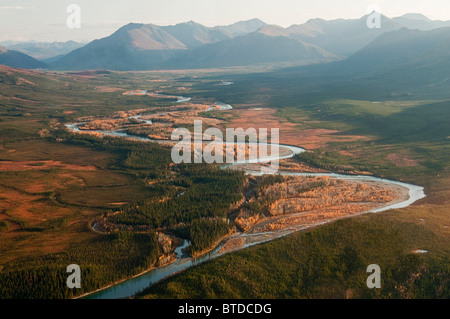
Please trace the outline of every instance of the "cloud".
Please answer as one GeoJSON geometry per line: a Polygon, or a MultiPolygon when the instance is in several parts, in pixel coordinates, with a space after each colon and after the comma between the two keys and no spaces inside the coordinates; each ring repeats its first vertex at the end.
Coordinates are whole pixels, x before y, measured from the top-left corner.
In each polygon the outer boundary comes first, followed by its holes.
{"type": "Polygon", "coordinates": [[[35,7],[31,7],[17,6],[0,6],[0,10],[32,10],[36,9],[35,7]]]}

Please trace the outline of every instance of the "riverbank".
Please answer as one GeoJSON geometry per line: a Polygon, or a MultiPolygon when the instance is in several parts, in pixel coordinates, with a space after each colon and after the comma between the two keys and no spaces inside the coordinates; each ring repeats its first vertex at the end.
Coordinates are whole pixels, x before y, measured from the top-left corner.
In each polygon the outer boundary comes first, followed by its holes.
{"type": "MultiPolygon", "coordinates": [[[[174,238],[176,241],[176,247],[173,252],[167,255],[161,255],[159,260],[149,268],[142,271],[137,274],[117,281],[94,291],[88,292],[79,296],[72,298],[75,299],[91,299],[90,297],[126,282],[140,277],[153,271],[169,266],[177,261],[181,257],[183,253],[183,249],[186,248],[184,240],[179,238],[174,238]],[[159,264],[162,256],[170,257],[164,264],[159,264]]],[[[92,227],[94,231],[100,234],[105,234],[94,229],[95,223],[92,227]]]]}
{"type": "MultiPolygon", "coordinates": [[[[217,256],[243,249],[255,245],[265,243],[269,241],[289,235],[295,232],[312,228],[342,219],[382,211],[394,205],[410,200],[409,189],[403,186],[381,181],[377,181],[366,179],[357,179],[353,180],[349,179],[348,182],[381,187],[386,190],[395,194],[395,199],[391,201],[383,203],[370,203],[362,205],[360,209],[354,205],[345,207],[345,204],[340,204],[340,207],[334,208],[334,207],[278,216],[264,216],[263,220],[257,223],[248,231],[235,234],[222,243],[222,248],[217,252],[217,256]],[[346,212],[349,207],[355,209],[346,212]]],[[[279,173],[283,176],[283,171],[279,173]]]]}
{"type": "MultiPolygon", "coordinates": [[[[147,287],[179,273],[187,269],[224,255],[290,235],[300,231],[313,228],[333,222],[337,220],[387,210],[396,205],[413,202],[422,197],[422,195],[411,198],[410,193],[418,189],[423,191],[423,188],[413,185],[397,182],[402,185],[395,184],[390,181],[366,176],[345,176],[345,178],[358,183],[365,182],[371,184],[377,184],[399,194],[395,199],[389,202],[373,205],[369,208],[365,210],[351,214],[322,219],[308,224],[298,219],[309,215],[315,215],[314,211],[305,212],[277,217],[269,218],[268,223],[273,222],[278,222],[283,219],[294,219],[285,228],[270,232],[262,230],[258,231],[258,227],[266,225],[265,223],[257,225],[256,229],[252,228],[250,232],[237,232],[229,234],[210,249],[195,257],[190,257],[183,255],[182,251],[190,245],[186,240],[178,248],[177,259],[168,264],[161,267],[154,267],[131,278],[125,279],[93,292],[84,295],[77,298],[94,298],[102,299],[129,298],[147,287]]],[[[337,179],[339,175],[331,173],[325,174],[322,173],[318,174],[306,174],[306,175],[331,176],[337,179]]],[[[280,172],[281,175],[292,176],[293,172],[280,172]]],[[[304,173],[297,173],[303,175],[304,173]]]]}

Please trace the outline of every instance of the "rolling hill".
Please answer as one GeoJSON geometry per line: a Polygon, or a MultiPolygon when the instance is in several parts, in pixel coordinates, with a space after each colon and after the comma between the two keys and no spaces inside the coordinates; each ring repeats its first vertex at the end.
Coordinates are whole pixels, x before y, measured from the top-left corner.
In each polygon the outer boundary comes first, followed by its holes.
{"type": "Polygon", "coordinates": [[[382,35],[355,54],[340,64],[340,68],[347,70],[347,72],[362,72],[362,71],[374,73],[383,71],[392,71],[403,67],[416,68],[419,72],[423,66],[433,64],[433,65],[440,64],[441,69],[447,65],[442,58],[450,56],[450,54],[441,48],[450,49],[450,27],[446,27],[427,31],[414,30],[403,28],[397,31],[386,33],[382,35]],[[440,50],[439,55],[434,56],[433,51],[440,50]]]}
{"type": "Polygon", "coordinates": [[[286,68],[260,78],[259,82],[261,86],[269,86],[279,90],[288,90],[291,86],[296,88],[296,97],[301,96],[305,98],[314,92],[318,93],[351,96],[355,98],[392,99],[402,98],[407,99],[420,97],[424,99],[449,98],[450,86],[450,66],[448,62],[450,58],[450,26],[427,31],[413,30],[405,28],[383,34],[359,51],[346,59],[334,62],[300,67],[286,68]]]}
{"type": "Polygon", "coordinates": [[[48,66],[46,64],[33,58],[32,57],[18,51],[13,50],[9,50],[3,47],[0,47],[0,64],[8,66],[18,68],[29,69],[44,68],[48,66]]]}

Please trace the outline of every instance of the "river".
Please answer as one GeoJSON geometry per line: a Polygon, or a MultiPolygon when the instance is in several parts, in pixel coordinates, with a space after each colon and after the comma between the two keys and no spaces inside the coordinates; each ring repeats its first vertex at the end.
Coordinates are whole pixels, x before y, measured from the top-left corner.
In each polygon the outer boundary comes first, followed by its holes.
{"type": "MultiPolygon", "coordinates": [[[[205,262],[218,257],[224,254],[219,252],[221,244],[209,253],[197,258],[192,258],[182,252],[190,244],[186,239],[175,251],[177,257],[176,261],[166,266],[154,269],[132,278],[128,279],[104,289],[91,293],[82,297],[84,299],[118,299],[131,297],[153,284],[191,267],[205,262]]],[[[392,209],[404,208],[425,197],[425,195],[423,187],[396,181],[371,176],[361,175],[347,175],[332,173],[305,173],[285,172],[281,171],[277,173],[284,176],[326,176],[337,179],[367,181],[375,181],[398,185],[408,189],[409,196],[408,200],[402,201],[366,212],[364,213],[375,213],[392,209]]],[[[272,160],[287,159],[306,150],[297,146],[278,144],[267,144],[267,146],[289,149],[290,153],[283,155],[266,157],[251,161],[247,160],[230,164],[221,165],[223,169],[228,168],[233,165],[248,163],[265,162],[272,160]]],[[[105,135],[129,138],[141,141],[164,143],[168,141],[154,140],[149,138],[131,135],[119,130],[115,131],[94,130],[89,132],[97,132],[105,135]]],[[[294,229],[290,231],[283,231],[267,240],[263,240],[250,244],[244,245],[241,249],[266,242],[274,239],[288,235],[301,229],[294,229]]],[[[80,131],[79,126],[85,123],[74,123],[65,125],[68,129],[76,132],[80,131]]],[[[216,101],[215,105],[221,110],[231,110],[232,106],[228,104],[216,101]]],[[[190,97],[177,97],[178,100],[174,103],[181,103],[190,101],[190,97]]],[[[142,120],[140,115],[131,117],[147,124],[152,124],[151,120],[142,120]]],[[[260,175],[265,173],[259,171],[245,171],[250,175],[260,175]]],[[[211,106],[207,111],[214,110],[211,106]]],[[[236,234],[239,235],[246,236],[246,234],[236,234]]]]}

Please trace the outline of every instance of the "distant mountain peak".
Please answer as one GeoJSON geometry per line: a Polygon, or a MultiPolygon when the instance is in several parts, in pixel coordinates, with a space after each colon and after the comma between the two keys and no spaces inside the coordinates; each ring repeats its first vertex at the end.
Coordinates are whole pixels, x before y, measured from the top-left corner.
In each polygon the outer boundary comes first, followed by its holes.
{"type": "Polygon", "coordinates": [[[365,15],[358,20],[363,21],[365,21],[371,16],[375,14],[379,14],[382,20],[394,21],[391,18],[383,14],[382,13],[375,10],[372,11],[372,12],[365,15]]]}
{"type": "Polygon", "coordinates": [[[401,16],[399,17],[404,18],[413,19],[415,20],[428,21],[430,22],[433,21],[424,15],[419,13],[408,13],[401,16]]]}
{"type": "Polygon", "coordinates": [[[231,24],[229,25],[224,25],[216,26],[215,28],[227,27],[236,26],[234,25],[255,24],[266,25],[268,24],[258,18],[254,18],[252,19],[239,21],[231,24]]]}
{"type": "Polygon", "coordinates": [[[258,22],[263,24],[267,24],[266,23],[258,18],[252,18],[254,19],[245,20],[241,22],[258,22]]]}
{"type": "Polygon", "coordinates": [[[226,26],[217,26],[212,29],[223,31],[221,32],[227,33],[230,37],[234,37],[251,33],[256,31],[267,24],[261,20],[256,18],[255,18],[253,19],[244,21],[240,21],[226,26]]]}
{"type": "Polygon", "coordinates": [[[327,22],[327,20],[320,18],[311,18],[313,19],[309,19],[306,23],[320,23],[327,22]]]}
{"type": "Polygon", "coordinates": [[[448,21],[435,21],[431,20],[427,17],[422,14],[416,13],[409,13],[399,17],[393,18],[393,20],[398,22],[404,26],[412,29],[425,30],[429,30],[450,25],[448,21]]]}
{"type": "Polygon", "coordinates": [[[201,24],[196,22],[192,20],[188,20],[190,21],[185,22],[185,24],[194,25],[201,25],[201,24]]]}
{"type": "Polygon", "coordinates": [[[280,36],[288,36],[288,33],[286,29],[277,25],[265,25],[256,31],[259,33],[268,36],[273,36],[271,37],[280,36]]]}
{"type": "Polygon", "coordinates": [[[205,26],[192,20],[188,20],[190,21],[187,21],[175,24],[174,26],[176,27],[183,26],[199,26],[207,28],[205,26]]]}
{"type": "Polygon", "coordinates": [[[263,25],[261,26],[267,25],[267,23],[257,18],[253,18],[253,19],[241,21],[240,21],[235,24],[254,24],[263,25]]]}
{"type": "Polygon", "coordinates": [[[129,23],[118,29],[118,31],[123,30],[121,31],[126,31],[142,27],[145,24],[141,23],[136,23],[132,22],[130,23],[129,23]]]}

